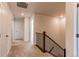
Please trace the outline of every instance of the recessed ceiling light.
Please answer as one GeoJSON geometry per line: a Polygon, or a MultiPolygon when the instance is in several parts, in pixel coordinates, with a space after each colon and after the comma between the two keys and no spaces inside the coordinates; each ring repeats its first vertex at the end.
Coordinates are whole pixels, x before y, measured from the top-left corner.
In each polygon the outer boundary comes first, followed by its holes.
{"type": "Polygon", "coordinates": [[[21,12],[21,16],[24,16],[26,14],[22,13],[21,12]]]}
{"type": "Polygon", "coordinates": [[[28,4],[24,2],[17,2],[17,6],[23,8],[27,8],[28,4]]]}

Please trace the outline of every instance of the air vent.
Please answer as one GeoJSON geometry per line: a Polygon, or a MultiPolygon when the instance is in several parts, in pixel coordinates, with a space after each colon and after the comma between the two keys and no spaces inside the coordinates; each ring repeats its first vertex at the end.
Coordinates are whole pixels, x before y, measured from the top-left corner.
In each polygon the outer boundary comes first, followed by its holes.
{"type": "Polygon", "coordinates": [[[17,2],[17,6],[23,8],[27,8],[28,4],[24,2],[17,2]]]}

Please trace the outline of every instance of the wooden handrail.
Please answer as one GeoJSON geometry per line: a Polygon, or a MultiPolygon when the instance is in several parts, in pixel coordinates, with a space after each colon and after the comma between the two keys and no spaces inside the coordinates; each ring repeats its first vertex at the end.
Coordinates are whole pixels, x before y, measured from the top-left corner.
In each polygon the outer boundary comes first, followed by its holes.
{"type": "MultiPolygon", "coordinates": [[[[45,35],[47,37],[59,47],[64,51],[64,57],[66,57],[66,49],[64,49],[57,43],[51,38],[47,35],[45,31],[43,32],[44,38],[43,38],[45,42],[45,35]]],[[[45,47],[44,46],[44,48],[45,48],[45,47]]]]}
{"type": "MultiPolygon", "coordinates": [[[[41,51],[46,52],[45,47],[46,42],[45,44],[46,37],[47,37],[60,48],[64,51],[64,57],[66,57],[66,49],[64,49],[57,43],[51,38],[47,35],[45,31],[42,33],[35,32],[38,34],[43,34],[43,50],[41,51]]],[[[51,52],[51,51],[53,48],[53,46],[50,51],[51,52]]],[[[49,53],[51,54],[53,53],[51,53],[49,53]]],[[[55,54],[53,54],[53,55],[54,55],[55,54]]]]}
{"type": "Polygon", "coordinates": [[[38,34],[43,34],[41,33],[35,32],[38,34]]]}
{"type": "Polygon", "coordinates": [[[59,47],[63,50],[64,50],[61,46],[52,39],[46,34],[44,35],[47,37],[59,47]]]}

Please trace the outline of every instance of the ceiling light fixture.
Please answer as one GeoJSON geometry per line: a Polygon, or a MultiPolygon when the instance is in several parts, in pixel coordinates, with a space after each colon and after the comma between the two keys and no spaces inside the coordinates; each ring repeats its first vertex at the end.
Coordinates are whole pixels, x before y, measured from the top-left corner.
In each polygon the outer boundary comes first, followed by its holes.
{"type": "Polygon", "coordinates": [[[17,6],[23,8],[27,8],[28,6],[28,4],[24,2],[17,2],[17,6]]]}
{"type": "Polygon", "coordinates": [[[22,13],[21,12],[21,16],[24,16],[26,14],[22,13]]]}

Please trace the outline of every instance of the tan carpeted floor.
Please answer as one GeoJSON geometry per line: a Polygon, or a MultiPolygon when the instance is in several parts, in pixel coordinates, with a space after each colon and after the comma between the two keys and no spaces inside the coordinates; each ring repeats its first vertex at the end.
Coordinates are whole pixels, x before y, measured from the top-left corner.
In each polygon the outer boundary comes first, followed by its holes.
{"type": "Polygon", "coordinates": [[[35,46],[32,44],[31,43],[20,40],[13,42],[12,47],[8,55],[8,57],[54,57],[48,53],[44,53],[35,46]]]}

